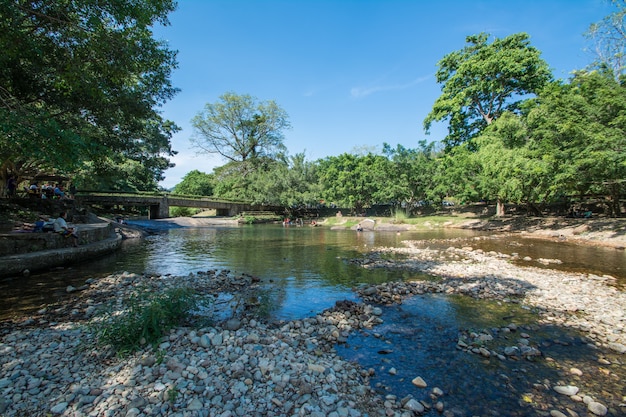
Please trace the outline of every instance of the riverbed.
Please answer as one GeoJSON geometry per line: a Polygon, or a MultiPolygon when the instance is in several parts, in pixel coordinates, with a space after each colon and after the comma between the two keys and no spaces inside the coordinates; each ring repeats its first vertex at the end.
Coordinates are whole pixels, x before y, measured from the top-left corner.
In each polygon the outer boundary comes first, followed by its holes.
{"type": "MultiPolygon", "coordinates": [[[[9,398],[38,404],[53,404],[55,414],[84,415],[113,406],[112,415],[247,415],[248,404],[257,401],[257,415],[364,415],[400,415],[406,413],[457,415],[537,415],[573,411],[583,416],[590,408],[616,416],[623,412],[624,363],[620,348],[624,342],[623,294],[619,286],[621,264],[591,268],[595,273],[581,272],[553,256],[543,258],[526,254],[523,239],[518,245],[500,244],[501,251],[480,248],[480,242],[494,242],[488,235],[464,231],[429,231],[430,235],[325,230],[321,228],[274,228],[268,236],[256,226],[229,228],[169,229],[167,245],[156,238],[129,248],[123,256],[103,259],[88,275],[80,267],[54,272],[64,307],[40,309],[14,327],[5,328],[3,339],[5,377],[0,376],[0,385],[9,398]],[[239,330],[229,332],[220,324],[200,330],[178,329],[167,343],[165,364],[136,365],[155,353],[149,350],[127,361],[115,361],[99,372],[90,364],[103,353],[84,355],[70,339],[89,340],[87,333],[58,330],[87,319],[86,315],[106,286],[128,288],[120,282],[202,282],[222,270],[237,280],[241,273],[260,279],[253,287],[255,300],[249,304],[262,306],[253,319],[243,318],[239,330]],[[41,363],[41,356],[53,358],[59,353],[48,350],[49,336],[64,344],[61,358],[74,351],[76,358],[59,361],[77,373],[68,378],[82,384],[62,384],[49,374],[51,360],[41,363]],[[210,350],[225,349],[218,366],[196,364],[210,350]],[[172,403],[152,394],[180,386],[181,398],[172,403]],[[67,285],[83,285],[87,275],[96,279],[86,290],[67,296],[67,285]],[[554,388],[563,386],[576,387],[576,394],[559,394],[554,388]],[[362,303],[374,314],[348,314],[362,303]],[[120,384],[111,388],[102,378],[116,374],[120,384]],[[347,300],[346,308],[324,314],[340,300],[347,300]],[[109,275],[110,268],[133,269],[125,275],[109,275]],[[170,258],[179,248],[184,248],[184,260],[170,258]],[[166,373],[181,366],[180,380],[166,373]],[[208,376],[200,379],[193,369],[203,368],[208,376]],[[20,382],[31,389],[16,396],[20,382]],[[202,346],[202,337],[222,343],[202,346]],[[37,377],[36,368],[46,368],[46,378],[37,377]],[[419,376],[427,385],[420,388],[413,381],[419,376]],[[268,396],[278,385],[284,394],[268,396]],[[231,395],[207,388],[211,383],[231,395]],[[284,382],[273,372],[291,375],[284,382]],[[120,376],[124,373],[141,373],[132,378],[120,376]],[[226,252],[233,260],[220,262],[226,252]],[[340,314],[328,328],[331,315],[340,314]],[[242,365],[243,372],[228,373],[242,365]],[[264,363],[274,363],[272,373],[264,363]],[[228,379],[219,379],[220,368],[228,379]],[[81,367],[96,375],[82,374],[81,367]],[[319,393],[306,387],[320,387],[319,393]]],[[[19,410],[15,402],[4,405],[8,417],[19,410]]],[[[41,413],[52,411],[42,405],[41,413]]]]}

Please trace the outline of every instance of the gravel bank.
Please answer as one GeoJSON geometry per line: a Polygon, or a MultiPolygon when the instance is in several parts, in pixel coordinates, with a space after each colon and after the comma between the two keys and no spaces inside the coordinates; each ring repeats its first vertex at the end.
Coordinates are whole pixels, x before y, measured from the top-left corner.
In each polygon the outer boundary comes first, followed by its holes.
{"type": "Polygon", "coordinates": [[[410,399],[383,401],[373,394],[368,384],[368,373],[338,357],[332,347],[354,330],[380,323],[380,309],[350,302],[338,303],[337,307],[312,318],[274,324],[263,323],[246,315],[244,307],[227,320],[200,328],[181,326],[171,331],[156,348],[149,347],[130,357],[121,360],[110,351],[95,346],[93,336],[85,325],[92,319],[99,306],[128,294],[138,288],[149,288],[153,291],[162,291],[171,286],[190,286],[210,297],[225,292],[237,293],[231,304],[237,309],[254,291],[258,279],[244,275],[238,276],[226,272],[209,271],[182,277],[153,276],[149,277],[132,274],[113,275],[87,284],[79,289],[68,288],[73,296],[69,305],[40,311],[37,316],[17,322],[5,323],[0,341],[0,413],[3,417],[20,416],[222,416],[319,416],[356,417],[368,415],[403,415],[402,406],[412,406],[410,399]]]}

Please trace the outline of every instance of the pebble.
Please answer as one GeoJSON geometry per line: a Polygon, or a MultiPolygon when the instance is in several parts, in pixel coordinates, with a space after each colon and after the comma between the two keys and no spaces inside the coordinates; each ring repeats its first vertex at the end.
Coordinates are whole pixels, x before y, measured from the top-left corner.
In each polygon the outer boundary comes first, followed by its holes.
{"type": "MultiPolygon", "coordinates": [[[[381,323],[380,312],[367,304],[344,301],[314,317],[282,322],[278,325],[271,325],[245,315],[201,328],[178,327],[173,329],[160,340],[155,349],[148,345],[137,353],[120,359],[111,351],[96,345],[88,327],[55,317],[37,322],[27,320],[2,333],[0,340],[0,385],[3,417],[39,416],[106,417],[139,417],[156,415],[178,417],[253,416],[322,416],[357,417],[392,414],[400,416],[407,411],[399,400],[389,400],[385,407],[369,385],[369,373],[363,374],[358,365],[343,360],[333,349],[339,337],[361,328],[381,323]]],[[[90,303],[71,307],[80,312],[99,304],[92,299],[98,293],[120,295],[145,286],[156,292],[174,285],[213,289],[250,287],[250,291],[256,291],[252,282],[232,274],[193,274],[173,280],[163,277],[145,278],[136,274],[119,274],[97,280],[81,293],[90,303]]],[[[411,403],[410,407],[420,409],[421,403],[411,403]]],[[[44,315],[54,311],[41,309],[39,314],[44,315]]],[[[79,314],[68,317],[80,318],[79,314]]]]}
{"type": "Polygon", "coordinates": [[[412,381],[412,384],[420,388],[424,388],[427,387],[427,383],[425,381],[422,377],[418,376],[419,377],[415,377],[412,381]]]}
{"type": "Polygon", "coordinates": [[[606,415],[608,411],[607,407],[602,404],[598,402],[592,401],[587,404],[588,408],[589,411],[593,414],[599,416],[604,416],[606,415]]]}
{"type": "Polygon", "coordinates": [[[553,389],[558,393],[563,395],[572,396],[577,394],[579,390],[579,388],[574,386],[568,385],[566,386],[554,386],[553,389]]]}

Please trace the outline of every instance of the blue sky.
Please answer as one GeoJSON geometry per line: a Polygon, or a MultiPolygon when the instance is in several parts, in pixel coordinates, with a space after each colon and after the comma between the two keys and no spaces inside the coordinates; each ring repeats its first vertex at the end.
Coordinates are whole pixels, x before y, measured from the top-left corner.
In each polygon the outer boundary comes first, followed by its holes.
{"type": "Polygon", "coordinates": [[[308,161],[363,149],[380,151],[384,142],[414,149],[420,140],[439,141],[445,136],[445,125],[435,125],[428,136],[423,130],[423,121],[440,93],[441,86],[435,82],[436,63],[446,54],[463,48],[466,36],[483,32],[502,38],[514,33],[526,32],[557,78],[567,79],[572,70],[584,68],[594,57],[584,49],[588,46],[583,34],[588,26],[614,11],[606,0],[333,0],[179,0],[178,9],[170,15],[170,26],[155,28],[155,38],[167,41],[170,48],[178,51],[179,68],[173,72],[172,83],[182,91],[161,109],[164,117],[178,124],[183,129],[172,138],[172,147],[179,152],[172,160],[177,166],[166,171],[162,187],[172,188],[190,171],[196,169],[208,173],[227,162],[214,155],[200,155],[189,145],[193,130],[190,121],[208,103],[216,103],[225,92],[251,95],[261,101],[274,100],[288,113],[292,127],[284,132],[289,155],[304,152],[308,161]]]}

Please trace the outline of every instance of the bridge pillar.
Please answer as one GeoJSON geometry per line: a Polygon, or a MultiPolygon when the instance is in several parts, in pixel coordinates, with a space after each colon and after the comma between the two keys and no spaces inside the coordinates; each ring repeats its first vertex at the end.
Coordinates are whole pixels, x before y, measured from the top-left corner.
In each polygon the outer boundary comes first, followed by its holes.
{"type": "Polygon", "coordinates": [[[164,196],[157,205],[149,205],[149,219],[160,219],[169,218],[169,204],[167,196],[164,196]]]}

